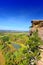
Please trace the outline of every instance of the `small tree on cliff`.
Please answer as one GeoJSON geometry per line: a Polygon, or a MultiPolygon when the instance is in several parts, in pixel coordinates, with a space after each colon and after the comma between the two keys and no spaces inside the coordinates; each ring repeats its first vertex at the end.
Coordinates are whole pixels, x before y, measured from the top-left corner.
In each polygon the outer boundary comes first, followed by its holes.
{"type": "Polygon", "coordinates": [[[35,63],[34,62],[36,62],[36,60],[39,60],[40,59],[40,49],[39,48],[40,45],[41,45],[41,40],[40,37],[38,36],[38,31],[36,30],[35,32],[33,32],[31,36],[29,36],[29,39],[27,43],[27,47],[28,47],[28,52],[27,52],[28,53],[28,56],[31,55],[28,59],[30,58],[30,61],[29,61],[30,63],[29,63],[30,65],[34,65],[35,63]],[[31,61],[34,61],[34,62],[31,61]],[[33,64],[32,63],[33,63],[33,64]]]}

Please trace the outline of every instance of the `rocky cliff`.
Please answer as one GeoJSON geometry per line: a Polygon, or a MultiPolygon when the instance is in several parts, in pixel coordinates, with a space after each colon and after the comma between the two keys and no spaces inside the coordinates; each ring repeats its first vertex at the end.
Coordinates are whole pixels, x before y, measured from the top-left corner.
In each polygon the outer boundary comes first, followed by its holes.
{"type": "MultiPolygon", "coordinates": [[[[32,24],[31,29],[31,33],[29,34],[31,34],[37,29],[38,30],[38,34],[41,39],[43,40],[43,20],[36,20],[31,22],[32,24]]],[[[43,65],[43,49],[41,49],[41,58],[38,62],[37,65],[43,65]]],[[[43,48],[43,45],[40,47],[43,48]]]]}
{"type": "Polygon", "coordinates": [[[31,32],[33,32],[37,29],[38,30],[38,34],[43,41],[43,20],[34,20],[36,21],[31,21],[32,25],[31,30],[31,32]]]}

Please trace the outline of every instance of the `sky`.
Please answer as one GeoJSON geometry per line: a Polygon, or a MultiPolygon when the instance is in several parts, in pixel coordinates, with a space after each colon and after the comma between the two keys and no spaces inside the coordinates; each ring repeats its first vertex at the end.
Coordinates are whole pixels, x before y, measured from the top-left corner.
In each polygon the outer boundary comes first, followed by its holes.
{"type": "Polygon", "coordinates": [[[31,21],[34,20],[43,20],[43,0],[0,0],[0,30],[15,30],[28,31],[30,26],[31,26],[31,21]]]}

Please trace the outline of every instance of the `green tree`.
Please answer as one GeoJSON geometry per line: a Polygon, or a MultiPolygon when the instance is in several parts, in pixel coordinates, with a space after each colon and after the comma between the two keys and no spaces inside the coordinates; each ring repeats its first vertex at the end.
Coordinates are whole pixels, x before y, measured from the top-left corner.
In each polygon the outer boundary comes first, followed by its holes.
{"type": "Polygon", "coordinates": [[[9,41],[9,37],[7,36],[3,36],[2,39],[3,42],[5,42],[9,41]]]}
{"type": "Polygon", "coordinates": [[[30,37],[29,35],[29,39],[26,45],[27,45],[28,49],[28,53],[27,51],[28,55],[27,54],[28,58],[29,59],[30,59],[29,63],[30,65],[34,65],[35,63],[32,64],[32,61],[36,62],[36,61],[40,59],[40,51],[39,46],[40,46],[42,41],[41,40],[39,36],[38,35],[38,31],[36,29],[35,33],[34,31],[30,37]]]}

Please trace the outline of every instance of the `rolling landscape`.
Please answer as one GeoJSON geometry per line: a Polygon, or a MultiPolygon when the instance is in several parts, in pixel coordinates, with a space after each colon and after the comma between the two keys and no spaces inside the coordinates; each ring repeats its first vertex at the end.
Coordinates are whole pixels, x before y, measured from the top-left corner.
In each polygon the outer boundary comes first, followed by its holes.
{"type": "MultiPolygon", "coordinates": [[[[41,24],[41,23],[37,23],[37,22],[40,22],[40,21],[35,21],[36,23],[31,23],[34,24],[30,30],[30,32],[29,31],[23,31],[21,32],[21,31],[12,31],[10,30],[9,32],[8,30],[5,30],[4,31],[2,30],[0,31],[0,56],[1,58],[0,58],[0,63],[1,65],[41,65],[42,64],[43,65],[41,58],[43,59],[42,55],[43,55],[42,48],[43,48],[43,42],[42,39],[41,39],[43,36],[40,37],[40,35],[42,35],[41,33],[40,34],[38,32],[40,32],[43,27],[41,24]],[[41,29],[39,30],[38,26],[39,27],[39,24],[42,26],[40,27],[41,29]],[[2,63],[2,62],[4,62],[2,63]],[[36,23],[37,23],[37,24],[36,23]],[[39,34],[39,35],[38,34],[39,34]]],[[[43,22],[42,20],[41,22],[43,22]]],[[[33,21],[34,22],[34,21],[33,21]]],[[[42,30],[43,31],[43,30],[42,30]]]]}
{"type": "Polygon", "coordinates": [[[12,33],[12,32],[9,32],[9,31],[8,32],[4,32],[4,31],[3,32],[2,31],[0,32],[0,57],[1,57],[0,62],[1,65],[15,65],[18,64],[18,62],[20,62],[18,59],[20,59],[21,58],[22,52],[20,52],[21,51],[23,50],[23,48],[26,48],[26,46],[23,44],[26,43],[28,39],[28,37],[26,32],[19,32],[19,33],[17,32],[15,33],[15,32],[12,33]],[[17,59],[16,58],[14,58],[15,55],[17,55],[17,59]],[[3,32],[4,32],[4,33],[3,32]],[[24,40],[23,40],[24,39],[24,40]],[[18,52],[19,52],[19,53],[18,52]],[[20,54],[19,53],[20,53],[20,54]],[[19,55],[20,55],[20,56],[19,55]],[[20,57],[20,58],[19,57],[20,57]],[[3,63],[2,63],[3,62],[3,63]]]}

